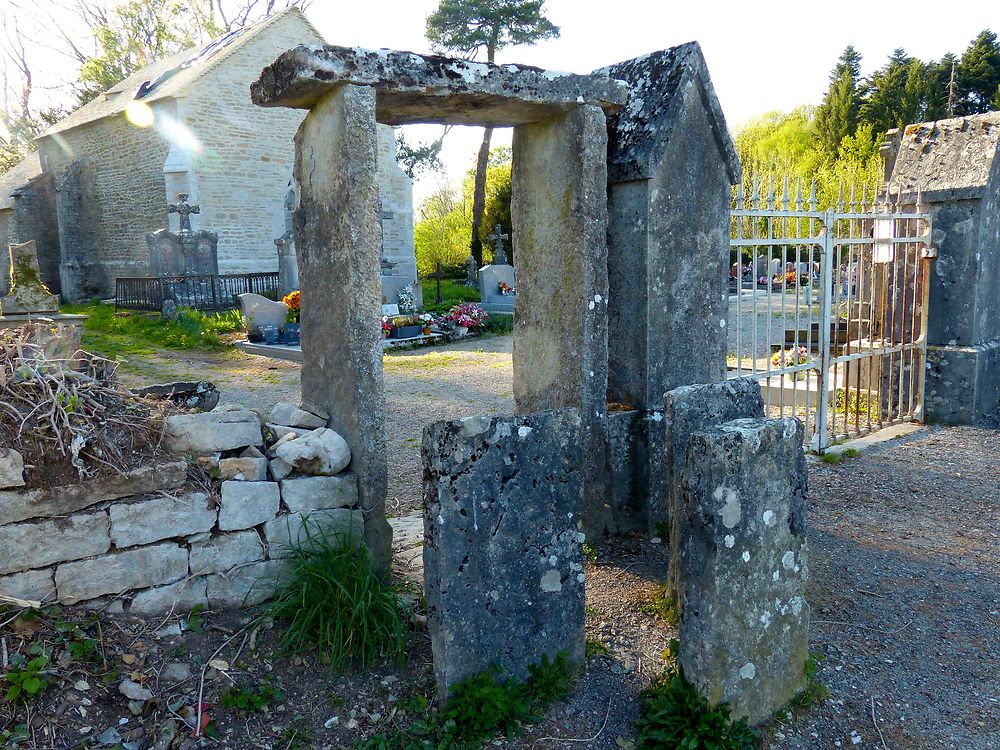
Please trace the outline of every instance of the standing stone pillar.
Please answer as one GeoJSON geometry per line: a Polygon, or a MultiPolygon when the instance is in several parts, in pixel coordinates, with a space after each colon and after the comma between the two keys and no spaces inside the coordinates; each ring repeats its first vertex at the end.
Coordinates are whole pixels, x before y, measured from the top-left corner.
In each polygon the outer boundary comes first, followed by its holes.
{"type": "Polygon", "coordinates": [[[513,359],[515,404],[518,415],[566,407],[577,407],[581,414],[584,475],[583,527],[589,536],[603,533],[607,455],[608,278],[607,273],[607,125],[601,107],[581,104],[565,114],[514,128],[513,145],[512,202],[517,289],[513,359]]]}
{"type": "Polygon", "coordinates": [[[383,514],[387,489],[387,464],[384,428],[385,397],[379,340],[381,315],[380,246],[376,152],[375,90],[366,86],[342,85],[327,93],[313,106],[296,135],[295,178],[300,187],[300,205],[295,214],[296,247],[301,271],[301,334],[304,357],[301,379],[303,404],[329,415],[329,426],[345,437],[352,451],[351,469],[358,478],[360,504],[364,512],[366,542],[381,575],[388,576],[391,551],[391,530],[383,514]]]}

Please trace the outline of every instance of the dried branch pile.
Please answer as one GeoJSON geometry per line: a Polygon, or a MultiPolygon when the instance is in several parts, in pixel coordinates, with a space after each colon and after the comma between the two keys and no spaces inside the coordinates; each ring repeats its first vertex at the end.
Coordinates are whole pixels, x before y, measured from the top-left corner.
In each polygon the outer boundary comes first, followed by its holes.
{"type": "Polygon", "coordinates": [[[163,402],[136,396],[118,385],[115,378],[116,363],[72,348],[67,357],[65,333],[45,324],[31,324],[0,332],[0,445],[9,446],[21,453],[25,461],[29,484],[54,484],[76,478],[81,480],[106,471],[123,472],[140,464],[144,458],[156,452],[162,432],[163,402]]]}

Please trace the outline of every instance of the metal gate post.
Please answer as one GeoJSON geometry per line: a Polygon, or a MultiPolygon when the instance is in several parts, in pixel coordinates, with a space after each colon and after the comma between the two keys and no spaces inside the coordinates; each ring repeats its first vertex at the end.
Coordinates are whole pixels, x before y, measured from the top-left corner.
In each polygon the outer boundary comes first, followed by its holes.
{"type": "Polygon", "coordinates": [[[820,282],[822,286],[819,335],[820,357],[820,370],[817,380],[820,390],[816,420],[816,431],[813,438],[812,449],[821,454],[829,444],[829,396],[832,383],[831,350],[831,328],[833,320],[833,297],[835,244],[834,231],[836,217],[834,209],[826,211],[825,224],[822,234],[820,282]]]}

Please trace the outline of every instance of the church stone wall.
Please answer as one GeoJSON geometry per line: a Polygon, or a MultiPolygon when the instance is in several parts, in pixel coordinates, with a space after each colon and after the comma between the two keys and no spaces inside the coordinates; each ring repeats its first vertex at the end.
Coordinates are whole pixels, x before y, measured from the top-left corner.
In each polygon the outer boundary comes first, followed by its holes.
{"type": "Polygon", "coordinates": [[[181,116],[202,145],[202,153],[191,156],[193,171],[192,201],[200,204],[201,214],[192,217],[192,226],[219,233],[218,254],[220,273],[277,271],[277,252],[273,240],[284,233],[283,205],[294,162],[294,136],[305,114],[300,110],[281,108],[262,109],[251,103],[249,85],[281,52],[298,44],[323,42],[310,26],[298,16],[288,16],[240,47],[238,51],[191,84],[188,95],[180,102],[181,116]]]}
{"type": "Polygon", "coordinates": [[[145,234],[163,226],[167,222],[162,166],[169,147],[156,130],[139,128],[130,124],[122,114],[81,126],[41,140],[39,146],[46,172],[61,176],[74,160],[78,162],[89,205],[84,207],[91,230],[79,252],[93,262],[91,273],[99,282],[96,286],[101,294],[113,294],[115,276],[141,276],[149,273],[149,256],[145,234]]]}

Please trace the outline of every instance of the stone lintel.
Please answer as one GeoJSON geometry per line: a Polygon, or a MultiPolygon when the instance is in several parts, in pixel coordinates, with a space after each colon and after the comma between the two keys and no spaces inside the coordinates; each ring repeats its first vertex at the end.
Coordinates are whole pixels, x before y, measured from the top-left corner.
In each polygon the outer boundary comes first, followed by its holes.
{"type": "Polygon", "coordinates": [[[374,87],[377,92],[376,114],[377,122],[394,125],[432,122],[503,127],[539,121],[571,110],[580,104],[595,104],[609,115],[621,109],[627,99],[626,85],[607,76],[570,74],[515,64],[501,65],[393,50],[373,50],[326,45],[301,45],[287,51],[263,71],[258,81],[250,86],[255,105],[312,108],[321,96],[343,83],[374,87]]]}

